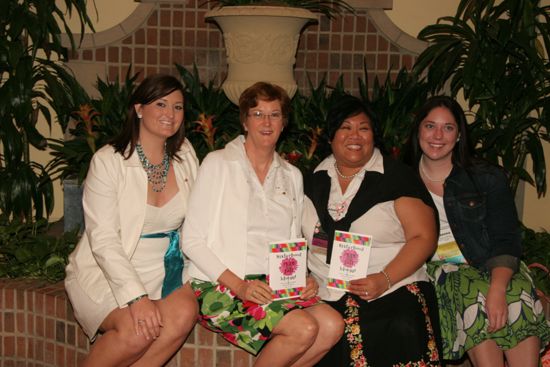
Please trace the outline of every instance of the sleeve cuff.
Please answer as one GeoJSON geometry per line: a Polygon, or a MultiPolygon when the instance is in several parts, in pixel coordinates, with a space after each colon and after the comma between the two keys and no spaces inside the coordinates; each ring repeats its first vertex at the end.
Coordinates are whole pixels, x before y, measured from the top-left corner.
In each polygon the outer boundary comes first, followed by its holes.
{"type": "Polygon", "coordinates": [[[512,269],[516,273],[519,268],[519,258],[514,256],[508,255],[497,255],[487,260],[485,265],[490,273],[493,269],[497,267],[506,267],[512,269]]]}

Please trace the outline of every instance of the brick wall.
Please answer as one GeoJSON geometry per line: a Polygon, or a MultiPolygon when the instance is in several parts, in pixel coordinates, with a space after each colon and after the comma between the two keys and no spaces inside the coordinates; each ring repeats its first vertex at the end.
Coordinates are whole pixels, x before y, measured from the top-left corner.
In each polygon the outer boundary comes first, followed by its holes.
{"type": "MultiPolygon", "coordinates": [[[[215,24],[205,22],[205,15],[209,7],[202,0],[150,1],[139,4],[134,13],[121,25],[93,35],[87,35],[85,41],[72,58],[72,63],[101,64],[110,79],[123,78],[131,64],[134,72],[141,72],[141,78],[155,72],[177,73],[173,64],[177,63],[187,68],[197,65],[203,81],[214,79],[218,85],[223,81],[226,71],[226,59],[222,33],[215,24]]],[[[301,37],[296,57],[295,75],[299,89],[307,91],[308,76],[316,87],[325,75],[330,84],[334,84],[339,76],[343,75],[346,89],[356,91],[358,87],[357,78],[363,78],[366,63],[371,86],[375,76],[384,79],[389,69],[395,74],[402,67],[411,68],[418,53],[425,44],[402,32],[394,26],[381,8],[388,1],[380,0],[350,2],[357,8],[357,14],[347,14],[331,21],[321,16],[318,23],[306,27],[301,37]]]]}
{"type": "MultiPolygon", "coordinates": [[[[66,296],[62,282],[55,284],[50,284],[43,281],[24,279],[20,280],[0,279],[0,367],[70,367],[79,366],[87,354],[90,344],[74,318],[71,306],[66,296]]],[[[231,345],[218,335],[205,329],[200,326],[196,326],[181,349],[168,363],[167,367],[251,367],[254,359],[250,354],[231,345]]]]}

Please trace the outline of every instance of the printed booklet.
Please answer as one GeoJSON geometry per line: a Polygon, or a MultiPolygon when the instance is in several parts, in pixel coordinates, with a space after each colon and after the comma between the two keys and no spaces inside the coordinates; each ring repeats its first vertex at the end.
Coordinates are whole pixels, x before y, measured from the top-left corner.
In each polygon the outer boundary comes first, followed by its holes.
{"type": "Polygon", "coordinates": [[[280,299],[295,298],[301,295],[306,285],[307,263],[307,241],[303,238],[280,242],[274,242],[269,244],[269,270],[268,283],[274,293],[273,300],[280,299]]]}
{"type": "Polygon", "coordinates": [[[334,289],[345,291],[348,289],[348,282],[352,280],[366,277],[367,273],[369,259],[372,242],[372,236],[336,230],[335,233],[331,257],[328,282],[327,287],[334,289]]]}

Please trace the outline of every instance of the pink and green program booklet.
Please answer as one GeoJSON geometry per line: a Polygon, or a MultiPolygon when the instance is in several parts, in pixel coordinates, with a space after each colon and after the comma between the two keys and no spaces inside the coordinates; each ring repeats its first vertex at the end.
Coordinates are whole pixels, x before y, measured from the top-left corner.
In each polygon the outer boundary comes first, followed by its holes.
{"type": "Polygon", "coordinates": [[[306,285],[307,263],[307,241],[303,238],[280,242],[274,242],[269,244],[269,270],[268,283],[274,293],[273,300],[280,299],[295,298],[301,295],[306,285]]]}
{"type": "Polygon", "coordinates": [[[347,290],[349,281],[366,277],[367,272],[372,241],[372,236],[349,232],[336,230],[333,245],[327,287],[343,291],[347,290]]]}

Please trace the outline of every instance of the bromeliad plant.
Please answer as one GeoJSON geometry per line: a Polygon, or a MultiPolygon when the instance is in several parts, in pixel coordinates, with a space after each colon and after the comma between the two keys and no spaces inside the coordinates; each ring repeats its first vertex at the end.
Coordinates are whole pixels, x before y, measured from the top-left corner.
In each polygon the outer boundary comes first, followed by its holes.
{"type": "Polygon", "coordinates": [[[70,137],[64,140],[56,139],[49,139],[48,142],[53,158],[47,166],[47,170],[52,179],[63,179],[76,178],[81,185],[87,173],[92,156],[99,149],[105,145],[119,133],[126,118],[128,102],[133,91],[138,74],[131,76],[129,70],[123,83],[119,82],[118,77],[114,82],[104,81],[98,78],[96,87],[99,93],[99,98],[92,98],[82,89],[74,89],[74,95],[80,96],[74,99],[76,103],[66,115],[71,117],[75,127],[67,126],[70,137]]]}
{"type": "Polygon", "coordinates": [[[418,57],[415,67],[417,73],[427,72],[427,81],[432,92],[440,92],[448,86],[453,96],[462,93],[475,119],[470,126],[474,145],[479,153],[489,161],[502,164],[511,176],[511,188],[515,194],[520,179],[535,186],[539,196],[544,195],[547,187],[545,159],[541,141],[550,141],[550,59],[550,6],[544,6],[540,0],[461,0],[455,17],[442,17],[437,24],[426,27],[419,33],[419,38],[429,42],[429,47],[418,57]],[[534,165],[531,171],[525,170],[525,162],[529,156],[534,165]]]}
{"type": "Polygon", "coordinates": [[[330,148],[326,118],[328,110],[334,99],[346,93],[344,89],[342,76],[339,78],[335,86],[328,86],[325,76],[316,88],[309,79],[309,88],[308,95],[303,94],[298,91],[291,102],[291,113],[289,119],[289,124],[280,140],[278,150],[288,161],[297,166],[305,173],[313,170],[320,161],[330,154],[330,148]]]}
{"type": "Polygon", "coordinates": [[[176,67],[182,79],[185,90],[185,119],[187,135],[193,145],[200,160],[209,152],[221,148],[229,141],[238,135],[241,130],[238,109],[226,96],[221,88],[214,86],[214,81],[210,80],[207,84],[201,82],[199,73],[195,64],[192,72],[180,65],[176,64],[176,67]]]}

